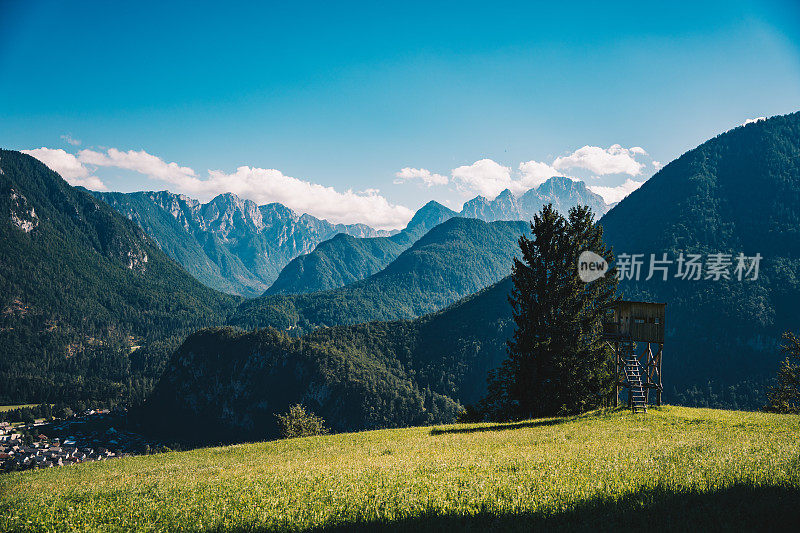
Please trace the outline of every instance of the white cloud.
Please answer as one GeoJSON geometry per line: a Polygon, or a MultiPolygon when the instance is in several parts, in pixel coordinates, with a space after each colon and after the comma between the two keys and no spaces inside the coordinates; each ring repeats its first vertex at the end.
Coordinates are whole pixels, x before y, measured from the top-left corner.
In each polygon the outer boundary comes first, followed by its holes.
{"type": "Polygon", "coordinates": [[[79,146],[82,142],[81,140],[72,138],[70,134],[64,134],[66,135],[62,135],[59,137],[67,143],[73,146],[79,146]]]}
{"type": "Polygon", "coordinates": [[[526,162],[520,163],[519,168],[521,176],[520,183],[526,190],[530,188],[537,187],[552,177],[557,176],[561,173],[552,166],[545,163],[531,160],[526,162]]]}
{"type": "Polygon", "coordinates": [[[413,215],[412,211],[404,206],[392,204],[374,188],[359,192],[348,191],[340,192],[331,187],[316,184],[285,175],[279,170],[241,166],[232,175],[221,171],[208,171],[208,177],[200,178],[192,168],[181,166],[173,162],[168,163],[158,157],[143,151],[122,151],[112,148],[104,152],[86,149],[79,152],[77,157],[60,149],[41,148],[34,150],[23,151],[42,161],[72,184],[98,190],[108,190],[97,177],[91,175],[90,167],[107,167],[125,169],[142,174],[152,179],[169,183],[173,191],[187,194],[206,201],[221,193],[230,192],[260,204],[279,202],[300,213],[305,213],[337,223],[364,223],[379,229],[392,229],[404,227],[413,215]]]}
{"type": "Polygon", "coordinates": [[[71,180],[67,180],[71,185],[76,186],[81,186],[91,190],[100,191],[108,191],[109,189],[101,179],[96,176],[89,176],[85,178],[75,178],[71,180]]]}
{"type": "Polygon", "coordinates": [[[761,121],[766,120],[766,117],[762,116],[760,117],[753,118],[747,119],[744,123],[740,124],[743,126],[751,123],[755,123],[761,121]]]}
{"type": "Polygon", "coordinates": [[[632,176],[636,176],[640,174],[644,165],[635,160],[635,156],[646,154],[645,150],[638,146],[627,149],[615,144],[606,149],[595,146],[583,146],[569,155],[556,158],[552,166],[561,171],[572,168],[583,168],[597,175],[618,174],[626,174],[632,176]]]}
{"type": "Polygon", "coordinates": [[[622,184],[614,187],[606,186],[589,186],[588,188],[593,192],[601,196],[607,204],[618,202],[642,185],[645,181],[634,181],[629,178],[622,184]]]}
{"type": "Polygon", "coordinates": [[[401,183],[405,181],[417,179],[421,180],[426,185],[430,187],[433,185],[444,185],[448,183],[448,179],[447,176],[437,174],[423,168],[417,168],[405,167],[395,174],[396,178],[395,183],[401,183]]]}
{"type": "Polygon", "coordinates": [[[82,186],[94,190],[108,190],[104,183],[97,176],[92,176],[90,170],[83,165],[75,156],[61,149],[51,149],[44,147],[30,150],[21,150],[21,152],[30,155],[44,163],[47,167],[61,175],[68,183],[74,186],[82,186]]]}
{"type": "Polygon", "coordinates": [[[504,190],[508,189],[516,195],[520,195],[531,189],[539,186],[550,178],[564,174],[548,164],[536,161],[528,161],[519,164],[519,172],[513,173],[511,168],[502,165],[490,159],[482,159],[470,165],[461,166],[452,170],[453,179],[463,191],[479,194],[491,199],[495,197],[504,190]]]}
{"type": "Polygon", "coordinates": [[[505,167],[490,159],[483,159],[475,162],[471,165],[460,166],[452,170],[452,177],[459,183],[462,188],[476,192],[487,197],[492,198],[496,196],[505,189],[512,185],[511,170],[509,167],[505,167]]]}
{"type": "Polygon", "coordinates": [[[86,149],[82,150],[78,153],[78,160],[82,163],[96,166],[122,168],[140,173],[152,178],[176,184],[181,184],[195,177],[195,171],[188,167],[182,167],[173,162],[167,163],[161,159],[144,151],[136,151],[132,150],[124,152],[111,147],[104,153],[86,149]]]}
{"type": "Polygon", "coordinates": [[[232,192],[241,197],[250,199],[260,204],[279,202],[298,212],[311,214],[335,223],[352,223],[359,222],[367,224],[378,229],[392,229],[404,227],[414,214],[411,210],[403,206],[392,204],[373,189],[358,193],[351,190],[340,192],[331,187],[316,184],[285,175],[279,170],[242,166],[230,175],[220,171],[209,171],[209,177],[202,180],[188,176],[181,187],[183,192],[203,198],[208,198],[224,192],[232,192]]]}
{"type": "Polygon", "coordinates": [[[654,160],[652,162],[653,167],[657,170],[660,170],[663,166],[661,162],[654,160]]]}
{"type": "Polygon", "coordinates": [[[81,178],[87,177],[90,173],[88,169],[83,166],[73,154],[68,153],[62,149],[51,149],[43,147],[30,150],[21,150],[21,152],[32,156],[39,160],[66,179],[81,178]]]}

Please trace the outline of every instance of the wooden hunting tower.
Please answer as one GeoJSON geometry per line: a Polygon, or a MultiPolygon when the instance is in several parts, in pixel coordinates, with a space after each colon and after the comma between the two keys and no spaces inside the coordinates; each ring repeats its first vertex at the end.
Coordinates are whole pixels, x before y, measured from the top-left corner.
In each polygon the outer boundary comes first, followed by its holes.
{"type": "Polygon", "coordinates": [[[619,403],[620,386],[628,390],[628,405],[635,412],[646,411],[649,400],[649,390],[654,389],[656,398],[656,405],[660,406],[663,389],[662,382],[662,360],[665,331],[665,303],[655,303],[624,301],[617,301],[606,312],[603,322],[604,338],[613,347],[615,354],[615,406],[619,403]],[[637,349],[639,342],[641,347],[637,349]]]}

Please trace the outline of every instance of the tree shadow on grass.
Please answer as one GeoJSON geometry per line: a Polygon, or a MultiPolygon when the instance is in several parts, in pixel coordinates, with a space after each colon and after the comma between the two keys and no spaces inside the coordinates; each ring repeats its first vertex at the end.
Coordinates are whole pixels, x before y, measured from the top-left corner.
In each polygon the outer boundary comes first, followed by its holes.
{"type": "MultiPolygon", "coordinates": [[[[614,501],[607,499],[588,500],[564,510],[550,510],[546,512],[482,512],[474,515],[440,514],[433,513],[422,516],[392,521],[346,522],[307,530],[315,533],[384,532],[475,531],[482,533],[512,531],[695,531],[800,531],[800,486],[768,486],[736,485],[731,487],[711,492],[673,492],[662,488],[637,491],[614,501]]],[[[270,531],[255,525],[249,531],[270,531]]]]}
{"type": "Polygon", "coordinates": [[[606,417],[616,413],[630,410],[626,407],[621,406],[619,407],[598,409],[578,415],[554,418],[530,420],[513,423],[500,423],[492,425],[465,428],[461,427],[455,428],[433,428],[430,432],[431,435],[453,434],[463,434],[484,432],[491,431],[499,431],[539,427],[556,425],[579,420],[606,417]]]}
{"type": "Polygon", "coordinates": [[[508,423],[485,426],[462,428],[433,428],[430,432],[431,435],[453,434],[461,434],[476,433],[492,431],[499,431],[538,427],[548,426],[561,424],[571,419],[544,419],[542,420],[533,420],[515,423],[508,423]]]}

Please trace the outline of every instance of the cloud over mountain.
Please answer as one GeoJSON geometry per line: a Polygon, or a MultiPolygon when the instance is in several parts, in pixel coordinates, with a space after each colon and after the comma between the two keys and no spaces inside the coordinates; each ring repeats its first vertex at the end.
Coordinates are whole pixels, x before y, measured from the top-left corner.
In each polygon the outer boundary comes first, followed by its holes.
{"type": "Polygon", "coordinates": [[[506,167],[490,159],[481,159],[470,165],[466,165],[458,167],[452,170],[452,175],[455,181],[460,187],[469,191],[473,191],[488,197],[494,197],[512,184],[511,171],[511,167],[506,167]]]}
{"type": "Polygon", "coordinates": [[[224,192],[231,192],[260,204],[279,202],[296,211],[309,214],[337,223],[361,222],[378,229],[392,229],[402,227],[412,218],[413,212],[404,206],[392,204],[375,189],[359,192],[349,190],[342,192],[330,187],[285,175],[280,170],[241,166],[232,173],[209,169],[205,177],[200,177],[194,169],[164,160],[145,151],[124,151],[113,148],[103,151],[85,149],[78,152],[77,156],[60,149],[43,148],[23,151],[35,157],[60,174],[71,184],[84,186],[94,190],[107,190],[105,184],[92,173],[99,167],[116,168],[136,172],[151,179],[168,183],[174,191],[191,195],[206,201],[224,192]]]}
{"type": "Polygon", "coordinates": [[[401,183],[410,180],[420,180],[429,187],[433,185],[444,185],[448,183],[448,177],[443,175],[434,173],[424,168],[417,168],[405,167],[395,174],[396,178],[395,183],[401,183]]]}
{"type": "Polygon", "coordinates": [[[626,149],[617,143],[605,149],[597,146],[583,146],[569,155],[556,158],[553,164],[554,168],[564,171],[568,169],[579,168],[587,170],[597,175],[618,174],[626,174],[632,176],[639,175],[645,165],[635,160],[636,155],[648,155],[645,150],[637,146],[626,149]]]}
{"type": "Polygon", "coordinates": [[[625,182],[617,186],[599,186],[595,185],[587,187],[593,192],[603,197],[606,203],[610,204],[621,201],[624,198],[642,185],[645,181],[635,181],[629,178],[625,182]]]}
{"type": "Polygon", "coordinates": [[[32,156],[39,160],[52,170],[58,173],[69,183],[74,186],[82,186],[94,190],[104,191],[108,189],[104,183],[98,177],[91,175],[90,170],[83,165],[75,155],[69,153],[62,149],[53,149],[42,147],[37,149],[27,150],[21,150],[21,152],[32,156]]]}
{"type": "MultiPolygon", "coordinates": [[[[486,158],[452,169],[452,181],[462,191],[479,194],[491,199],[507,188],[517,195],[539,186],[551,177],[562,176],[579,179],[570,174],[576,169],[593,174],[595,178],[603,176],[620,175],[633,177],[641,175],[647,164],[636,158],[650,155],[640,146],[625,148],[618,144],[614,144],[607,148],[586,145],[567,155],[555,158],[551,165],[542,161],[531,160],[520,163],[516,171],[493,160],[486,158]]],[[[596,192],[612,202],[617,201],[636,188],[645,180],[634,181],[629,178],[621,186],[596,186],[596,192]]],[[[655,169],[660,168],[660,163],[650,160],[655,169]]]]}

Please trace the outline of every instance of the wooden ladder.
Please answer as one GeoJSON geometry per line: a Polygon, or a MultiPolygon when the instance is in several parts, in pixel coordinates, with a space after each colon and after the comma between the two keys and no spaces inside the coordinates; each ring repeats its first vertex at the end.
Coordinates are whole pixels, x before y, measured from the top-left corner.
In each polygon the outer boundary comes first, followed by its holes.
{"type": "Polygon", "coordinates": [[[629,385],[630,405],[634,413],[647,411],[647,401],[642,381],[642,368],[634,352],[635,343],[631,342],[625,342],[623,346],[623,360],[626,379],[629,385]]]}

